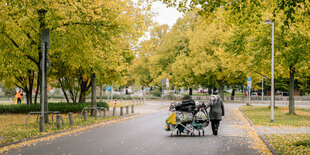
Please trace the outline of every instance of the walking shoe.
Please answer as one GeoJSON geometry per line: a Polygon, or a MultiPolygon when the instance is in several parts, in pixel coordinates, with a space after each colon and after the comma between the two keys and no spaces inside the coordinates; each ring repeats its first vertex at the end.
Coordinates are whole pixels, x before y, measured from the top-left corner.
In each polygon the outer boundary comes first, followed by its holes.
{"type": "Polygon", "coordinates": [[[218,131],[219,130],[215,129],[214,135],[218,135],[218,131]]]}

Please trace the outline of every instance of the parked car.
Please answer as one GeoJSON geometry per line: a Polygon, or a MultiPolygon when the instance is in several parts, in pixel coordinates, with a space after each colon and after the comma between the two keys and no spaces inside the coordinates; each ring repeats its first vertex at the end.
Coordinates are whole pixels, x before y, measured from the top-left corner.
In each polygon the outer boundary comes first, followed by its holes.
{"type": "Polygon", "coordinates": [[[289,93],[287,92],[278,91],[277,90],[276,95],[285,96],[289,96],[289,93]]]}
{"type": "Polygon", "coordinates": [[[263,94],[260,92],[251,92],[251,96],[261,96],[263,94]]]}

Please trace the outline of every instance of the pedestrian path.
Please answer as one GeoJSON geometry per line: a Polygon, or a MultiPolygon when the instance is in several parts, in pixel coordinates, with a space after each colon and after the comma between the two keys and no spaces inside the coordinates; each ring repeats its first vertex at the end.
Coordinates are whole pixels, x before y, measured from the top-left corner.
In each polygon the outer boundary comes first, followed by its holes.
{"type": "Polygon", "coordinates": [[[225,104],[225,115],[223,119],[223,121],[221,121],[220,131],[219,135],[224,136],[232,137],[232,139],[231,140],[233,144],[245,145],[253,149],[259,150],[258,151],[262,154],[271,154],[271,153],[268,148],[263,141],[262,141],[248,122],[243,116],[241,112],[239,110],[240,105],[229,104],[225,104]]]}
{"type": "Polygon", "coordinates": [[[254,127],[257,132],[259,135],[270,134],[287,134],[304,133],[310,133],[310,127],[279,127],[263,126],[256,126],[254,127]]]}

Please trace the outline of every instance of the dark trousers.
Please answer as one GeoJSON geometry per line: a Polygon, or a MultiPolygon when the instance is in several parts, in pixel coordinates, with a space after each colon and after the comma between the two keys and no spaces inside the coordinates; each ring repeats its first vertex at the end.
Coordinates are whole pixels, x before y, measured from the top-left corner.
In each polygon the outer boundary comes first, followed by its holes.
{"type": "Polygon", "coordinates": [[[21,98],[17,98],[17,104],[21,104],[21,98]]]}
{"type": "Polygon", "coordinates": [[[217,132],[220,124],[220,120],[211,120],[211,125],[213,134],[217,135],[217,132]]]}

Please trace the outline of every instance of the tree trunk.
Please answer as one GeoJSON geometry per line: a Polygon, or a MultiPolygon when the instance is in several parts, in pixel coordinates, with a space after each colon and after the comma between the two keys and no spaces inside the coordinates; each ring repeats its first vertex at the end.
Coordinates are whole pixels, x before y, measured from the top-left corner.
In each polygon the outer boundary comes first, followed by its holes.
{"type": "MultiPolygon", "coordinates": [[[[64,80],[62,81],[64,86],[66,86],[68,88],[69,94],[73,103],[76,103],[77,94],[74,94],[74,88],[75,82],[73,78],[73,87],[70,82],[69,80],[68,82],[68,78],[64,77],[64,80]]],[[[78,91],[75,92],[78,93],[78,91]]]]}
{"type": "Polygon", "coordinates": [[[87,84],[89,80],[88,79],[85,81],[84,82],[82,78],[80,84],[80,93],[79,102],[85,102],[86,100],[86,93],[88,89],[87,88],[87,84]]]}
{"type": "Polygon", "coordinates": [[[295,69],[294,67],[290,67],[290,83],[289,81],[290,85],[289,98],[289,113],[293,115],[295,115],[295,111],[294,100],[294,89],[295,91],[294,86],[294,79],[295,69]]]}
{"type": "Polygon", "coordinates": [[[208,87],[208,94],[211,95],[212,95],[212,87],[208,87]]]}
{"type": "MultiPolygon", "coordinates": [[[[125,94],[128,95],[129,94],[128,91],[128,86],[126,86],[125,94]]],[[[151,88],[152,90],[152,87],[151,88]]]]}
{"type": "Polygon", "coordinates": [[[189,88],[189,95],[192,96],[193,89],[191,88],[189,88]]]}
{"type": "Polygon", "coordinates": [[[235,88],[233,88],[231,96],[231,100],[234,100],[235,94],[235,88]]]}
{"type": "Polygon", "coordinates": [[[28,70],[28,83],[29,85],[28,89],[28,93],[26,94],[27,98],[27,105],[32,105],[32,93],[34,80],[35,72],[30,70],[28,70]]]}
{"type": "Polygon", "coordinates": [[[64,81],[63,81],[59,78],[58,80],[59,82],[63,93],[68,104],[69,103],[71,102],[69,100],[67,94],[64,87],[64,81]]]}
{"type": "Polygon", "coordinates": [[[220,85],[219,90],[219,94],[222,100],[224,101],[224,86],[222,85],[220,85]]]}
{"type": "MultiPolygon", "coordinates": [[[[97,99],[96,94],[96,77],[95,73],[92,73],[91,77],[92,91],[91,106],[92,108],[96,108],[96,97],[97,99]]],[[[91,116],[95,116],[95,110],[92,110],[91,114],[93,115],[91,116]]]]}
{"type": "Polygon", "coordinates": [[[37,104],[37,99],[40,87],[40,83],[41,79],[40,81],[41,75],[41,71],[38,72],[37,84],[35,96],[34,100],[35,98],[34,103],[35,104],[37,104]]]}
{"type": "Polygon", "coordinates": [[[91,86],[91,81],[92,80],[88,79],[85,81],[84,82],[82,78],[81,87],[80,85],[81,89],[79,102],[85,102],[86,100],[87,91],[89,90],[92,85],[91,86]]]}
{"type": "Polygon", "coordinates": [[[218,89],[214,86],[213,88],[213,92],[216,92],[217,90],[218,89]]]}
{"type": "Polygon", "coordinates": [[[100,83],[100,102],[102,102],[102,91],[103,87],[102,83],[100,83]]]}

